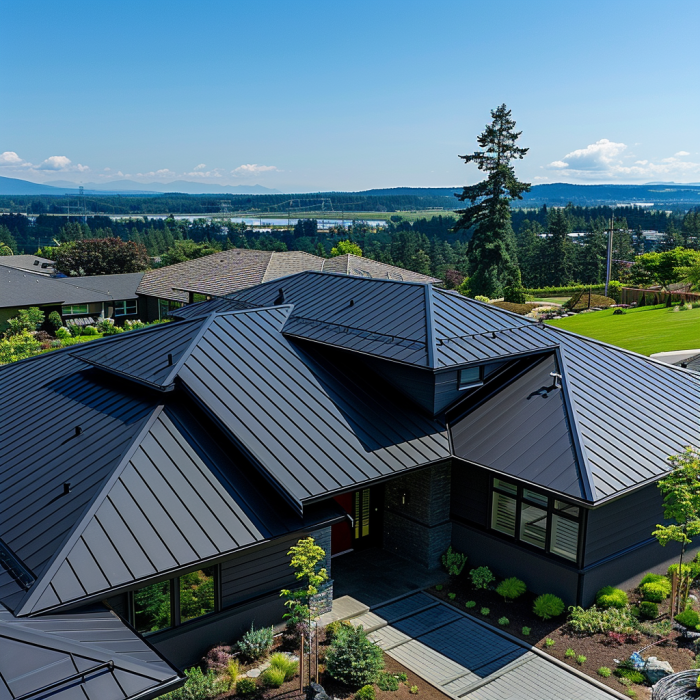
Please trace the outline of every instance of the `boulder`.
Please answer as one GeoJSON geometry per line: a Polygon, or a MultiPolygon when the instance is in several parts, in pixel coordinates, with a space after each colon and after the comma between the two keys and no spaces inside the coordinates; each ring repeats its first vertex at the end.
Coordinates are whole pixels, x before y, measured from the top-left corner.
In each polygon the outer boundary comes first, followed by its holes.
{"type": "Polygon", "coordinates": [[[644,667],[644,671],[651,685],[653,685],[666,676],[675,673],[670,663],[666,661],[659,661],[656,657],[652,656],[652,657],[647,658],[644,667]]]}

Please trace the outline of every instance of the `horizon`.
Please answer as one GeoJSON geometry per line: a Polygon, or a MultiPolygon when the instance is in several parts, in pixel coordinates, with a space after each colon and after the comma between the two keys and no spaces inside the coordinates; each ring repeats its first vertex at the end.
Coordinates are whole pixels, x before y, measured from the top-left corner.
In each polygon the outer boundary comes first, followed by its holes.
{"type": "Polygon", "coordinates": [[[515,164],[518,177],[533,184],[631,184],[700,182],[700,144],[691,120],[676,115],[697,113],[700,102],[695,75],[698,53],[693,34],[700,7],[687,0],[671,3],[660,15],[658,3],[623,0],[613,5],[598,0],[567,5],[541,0],[527,6],[508,0],[497,9],[449,0],[433,5],[429,14],[421,3],[357,3],[351,7],[329,6],[313,0],[294,7],[275,1],[241,5],[212,0],[199,5],[195,14],[184,0],[95,4],[74,0],[59,5],[43,0],[31,4],[8,0],[4,14],[11,31],[0,46],[0,59],[7,69],[0,91],[4,106],[0,118],[0,175],[44,184],[56,180],[104,185],[126,179],[145,185],[183,180],[207,185],[260,186],[285,192],[360,191],[369,189],[458,187],[479,181],[480,172],[457,157],[476,150],[476,138],[490,119],[490,111],[504,101],[511,110],[528,156],[515,164]],[[499,33],[487,29],[498,21],[499,33]],[[57,44],[56,37],[74,37],[57,44]]]}

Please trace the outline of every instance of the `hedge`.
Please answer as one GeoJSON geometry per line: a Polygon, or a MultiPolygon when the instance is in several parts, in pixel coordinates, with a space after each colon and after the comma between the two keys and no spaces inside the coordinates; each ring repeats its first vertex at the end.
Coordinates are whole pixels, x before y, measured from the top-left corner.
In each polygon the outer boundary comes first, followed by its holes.
{"type": "Polygon", "coordinates": [[[580,291],[588,291],[589,287],[591,288],[593,293],[598,293],[604,291],[605,285],[594,285],[591,287],[588,285],[573,285],[575,286],[561,287],[549,287],[530,289],[525,289],[525,293],[528,295],[545,297],[571,295],[580,291]]]}

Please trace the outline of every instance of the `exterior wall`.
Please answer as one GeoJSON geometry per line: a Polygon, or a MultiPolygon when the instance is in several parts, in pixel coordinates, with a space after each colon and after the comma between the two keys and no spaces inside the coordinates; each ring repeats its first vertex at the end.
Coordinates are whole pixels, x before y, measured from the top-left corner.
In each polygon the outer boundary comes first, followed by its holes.
{"type": "Polygon", "coordinates": [[[410,558],[426,568],[433,569],[440,567],[440,557],[450,544],[452,525],[450,517],[451,466],[445,465],[417,471],[405,475],[386,483],[385,488],[384,533],[384,548],[403,556],[410,558]]]}
{"type": "Polygon", "coordinates": [[[138,297],[138,302],[139,318],[144,321],[149,322],[159,320],[158,299],[155,297],[140,295],[138,297]]]}

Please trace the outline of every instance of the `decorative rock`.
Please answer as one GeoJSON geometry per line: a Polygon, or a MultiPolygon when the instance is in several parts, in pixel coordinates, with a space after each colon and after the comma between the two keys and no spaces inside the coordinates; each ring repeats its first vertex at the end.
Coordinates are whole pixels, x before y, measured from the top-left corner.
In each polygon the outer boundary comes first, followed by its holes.
{"type": "Polygon", "coordinates": [[[670,663],[666,661],[660,661],[655,657],[652,656],[647,659],[645,664],[644,671],[651,685],[653,685],[666,676],[675,673],[670,663]]]}
{"type": "Polygon", "coordinates": [[[269,661],[265,661],[259,668],[259,669],[261,672],[265,670],[271,666],[269,665],[271,665],[269,661]]]}
{"type": "Polygon", "coordinates": [[[251,678],[256,678],[260,676],[261,675],[261,671],[259,668],[255,668],[248,671],[247,671],[246,675],[251,678]]]}

